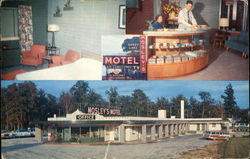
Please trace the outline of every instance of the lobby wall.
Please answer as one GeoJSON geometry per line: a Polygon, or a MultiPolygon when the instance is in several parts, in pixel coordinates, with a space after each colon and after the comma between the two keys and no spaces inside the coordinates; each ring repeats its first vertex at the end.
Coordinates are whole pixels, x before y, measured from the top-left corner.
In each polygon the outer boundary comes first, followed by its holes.
{"type": "MultiPolygon", "coordinates": [[[[60,31],[55,33],[55,43],[57,47],[61,48],[61,55],[66,55],[67,50],[71,49],[81,53],[82,50],[92,52],[96,54],[101,54],[101,39],[102,35],[114,35],[112,34],[121,35],[125,35],[125,29],[119,29],[118,27],[119,9],[119,5],[125,5],[125,0],[86,0],[70,1],[74,9],[69,11],[64,11],[63,8],[67,0],[48,0],[48,24],[58,24],[60,28],[60,31]],[[61,10],[62,17],[53,17],[57,6],[59,6],[61,10]]],[[[52,33],[48,33],[48,41],[51,45],[52,33]]]]}
{"type": "Polygon", "coordinates": [[[148,20],[152,20],[154,17],[154,13],[153,0],[145,0],[141,2],[141,8],[139,9],[131,8],[127,8],[126,13],[126,34],[142,34],[144,30],[147,30],[146,21],[148,20]]]}
{"type": "MultiPolygon", "coordinates": [[[[193,11],[194,16],[196,19],[198,24],[201,25],[208,25],[213,28],[217,29],[219,25],[220,4],[220,0],[192,0],[193,2],[194,3],[192,13],[193,11]]],[[[180,1],[180,4],[183,9],[184,6],[186,1],[180,1]]]]}

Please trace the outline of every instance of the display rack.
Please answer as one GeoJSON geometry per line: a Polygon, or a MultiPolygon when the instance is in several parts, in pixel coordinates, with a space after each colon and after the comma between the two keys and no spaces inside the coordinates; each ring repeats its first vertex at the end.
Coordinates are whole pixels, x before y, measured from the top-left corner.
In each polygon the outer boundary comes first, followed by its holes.
{"type": "Polygon", "coordinates": [[[147,76],[148,80],[161,80],[166,79],[172,77],[181,76],[199,71],[208,65],[208,47],[209,35],[207,29],[186,31],[186,30],[171,29],[167,31],[145,31],[144,34],[146,36],[147,68],[147,76]]]}

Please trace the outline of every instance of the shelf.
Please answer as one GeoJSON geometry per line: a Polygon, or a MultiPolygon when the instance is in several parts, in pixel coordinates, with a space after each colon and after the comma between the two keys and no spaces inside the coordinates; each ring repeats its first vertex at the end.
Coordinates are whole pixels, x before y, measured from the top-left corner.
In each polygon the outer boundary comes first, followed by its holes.
{"type": "Polygon", "coordinates": [[[198,71],[202,69],[208,65],[208,53],[205,53],[204,56],[199,57],[192,60],[185,61],[181,62],[172,63],[156,64],[148,64],[148,80],[160,80],[165,78],[181,76],[193,73],[198,71]]]}
{"type": "Polygon", "coordinates": [[[19,40],[19,37],[2,37],[1,39],[0,37],[0,41],[10,41],[19,40]]]}

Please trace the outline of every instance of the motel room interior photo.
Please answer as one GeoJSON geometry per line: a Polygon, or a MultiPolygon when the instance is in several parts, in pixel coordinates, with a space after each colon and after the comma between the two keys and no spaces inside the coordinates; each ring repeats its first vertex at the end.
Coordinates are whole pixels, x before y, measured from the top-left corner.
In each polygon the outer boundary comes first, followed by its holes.
{"type": "MultiPolygon", "coordinates": [[[[177,26],[175,17],[170,19],[170,13],[167,13],[164,7],[178,4],[180,8],[184,8],[184,1],[178,0],[73,0],[1,0],[1,5],[0,9],[1,17],[1,35],[0,39],[1,59],[1,79],[4,80],[69,80],[102,80],[103,66],[102,50],[112,51],[113,43],[105,44],[109,41],[102,41],[107,36],[139,36],[144,35],[149,28],[147,22],[153,20],[156,15],[161,14],[163,17],[163,24],[165,28],[174,30],[177,26]],[[120,7],[125,7],[126,11],[122,13],[120,7]]],[[[209,27],[209,39],[206,46],[209,51],[207,58],[207,64],[201,69],[192,73],[179,76],[165,77],[159,79],[166,80],[248,80],[248,70],[249,59],[248,38],[249,24],[248,1],[242,0],[213,0],[209,1],[199,0],[194,0],[193,12],[199,25],[209,27]]],[[[156,78],[148,78],[149,79],[158,79],[156,78]]]]}

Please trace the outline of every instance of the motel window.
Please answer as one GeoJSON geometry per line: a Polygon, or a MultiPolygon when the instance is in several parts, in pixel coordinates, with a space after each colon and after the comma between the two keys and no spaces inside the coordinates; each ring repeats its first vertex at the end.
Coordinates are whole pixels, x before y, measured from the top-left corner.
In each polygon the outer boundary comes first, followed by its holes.
{"type": "Polygon", "coordinates": [[[214,129],[216,126],[216,124],[213,123],[212,126],[214,129]]]}

